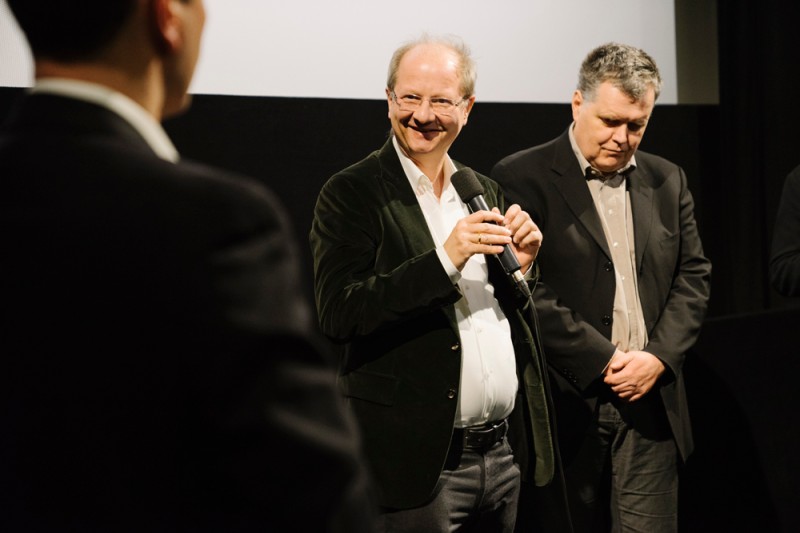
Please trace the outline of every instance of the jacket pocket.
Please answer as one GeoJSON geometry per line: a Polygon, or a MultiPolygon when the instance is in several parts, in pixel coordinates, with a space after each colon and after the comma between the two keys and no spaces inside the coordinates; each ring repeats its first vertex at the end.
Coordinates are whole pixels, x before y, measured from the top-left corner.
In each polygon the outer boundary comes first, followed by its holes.
{"type": "Polygon", "coordinates": [[[394,376],[383,374],[378,374],[356,370],[341,377],[341,387],[344,395],[351,398],[355,398],[383,405],[390,406],[394,404],[398,383],[398,379],[394,376]]]}

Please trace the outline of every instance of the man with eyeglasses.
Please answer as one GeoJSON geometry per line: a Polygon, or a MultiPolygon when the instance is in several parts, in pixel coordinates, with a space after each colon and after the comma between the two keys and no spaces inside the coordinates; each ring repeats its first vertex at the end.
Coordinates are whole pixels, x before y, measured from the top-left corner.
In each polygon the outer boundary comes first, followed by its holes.
{"type": "Polygon", "coordinates": [[[470,212],[449,180],[462,165],[451,160],[447,152],[466,123],[474,103],[475,67],[462,42],[425,36],[399,48],[391,59],[386,91],[391,134],[384,147],[330,178],[319,194],[310,239],[315,265],[315,290],[321,328],[328,337],[344,345],[339,381],[361,427],[366,454],[379,490],[379,531],[514,531],[521,470],[524,477],[546,485],[553,473],[553,450],[543,372],[527,299],[505,274],[498,262],[485,256],[501,253],[505,244],[514,249],[530,286],[536,281],[534,262],[543,238],[528,214],[514,204],[506,210],[497,184],[483,176],[477,176],[491,211],[470,212]],[[509,437],[523,455],[513,456],[509,437]]]}
{"type": "Polygon", "coordinates": [[[319,349],[308,306],[301,294],[297,248],[283,205],[256,180],[181,157],[159,122],[184,111],[207,16],[203,0],[10,0],[0,3],[0,14],[9,8],[34,56],[35,82],[0,125],[0,179],[3,191],[0,212],[0,365],[0,532],[155,533],[313,532],[370,533],[372,509],[354,423],[339,394],[327,352],[319,349]]]}

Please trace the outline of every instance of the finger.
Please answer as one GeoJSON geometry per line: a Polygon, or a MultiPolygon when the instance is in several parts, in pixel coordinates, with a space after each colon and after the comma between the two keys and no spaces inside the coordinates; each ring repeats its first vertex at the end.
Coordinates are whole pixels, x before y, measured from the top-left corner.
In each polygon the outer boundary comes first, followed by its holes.
{"type": "Polygon", "coordinates": [[[505,221],[507,226],[515,228],[519,230],[525,229],[526,231],[536,229],[537,227],[529,213],[515,205],[506,213],[505,221]]]}
{"type": "Polygon", "coordinates": [[[518,204],[512,204],[506,209],[504,224],[507,225],[511,224],[514,219],[516,219],[521,212],[524,213],[521,208],[518,204]]]}
{"type": "Polygon", "coordinates": [[[503,226],[487,222],[481,222],[471,226],[471,230],[476,235],[483,234],[484,238],[483,242],[486,243],[488,238],[490,242],[497,244],[506,244],[511,242],[511,231],[503,226]]]}
{"type": "Polygon", "coordinates": [[[532,221],[526,212],[516,209],[510,208],[505,214],[503,225],[511,230],[515,234],[519,233],[524,236],[532,227],[532,221]]]}
{"type": "Polygon", "coordinates": [[[621,383],[611,387],[612,391],[618,394],[622,394],[631,391],[631,388],[629,384],[625,383],[621,383]]]}
{"type": "Polygon", "coordinates": [[[504,234],[498,234],[489,232],[485,233],[480,232],[475,236],[474,241],[476,246],[480,247],[481,253],[501,253],[503,249],[502,246],[506,245],[511,243],[511,236],[504,234]]]}
{"type": "Polygon", "coordinates": [[[612,371],[617,372],[621,370],[625,367],[625,361],[615,360],[610,363],[609,367],[612,371]]]}
{"type": "Polygon", "coordinates": [[[480,210],[482,211],[477,211],[467,216],[465,220],[473,224],[477,224],[485,222],[491,222],[498,225],[502,227],[503,221],[503,216],[498,212],[492,211],[488,211],[480,210]]]}
{"type": "Polygon", "coordinates": [[[626,389],[618,391],[613,391],[617,393],[618,397],[625,399],[629,399],[636,395],[637,391],[634,389],[626,389]]]}
{"type": "Polygon", "coordinates": [[[535,226],[531,231],[527,233],[519,240],[520,232],[517,232],[513,237],[514,240],[520,248],[524,248],[531,247],[537,248],[541,246],[543,240],[543,236],[541,232],[535,226]]]}

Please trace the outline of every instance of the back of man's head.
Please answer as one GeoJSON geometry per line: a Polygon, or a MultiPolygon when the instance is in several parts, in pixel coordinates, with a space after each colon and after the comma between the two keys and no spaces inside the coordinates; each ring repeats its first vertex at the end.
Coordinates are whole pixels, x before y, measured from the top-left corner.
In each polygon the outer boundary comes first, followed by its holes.
{"type": "Polygon", "coordinates": [[[137,0],[6,0],[25,35],[35,57],[64,62],[78,61],[92,58],[113,40],[136,7],[137,0]]]}

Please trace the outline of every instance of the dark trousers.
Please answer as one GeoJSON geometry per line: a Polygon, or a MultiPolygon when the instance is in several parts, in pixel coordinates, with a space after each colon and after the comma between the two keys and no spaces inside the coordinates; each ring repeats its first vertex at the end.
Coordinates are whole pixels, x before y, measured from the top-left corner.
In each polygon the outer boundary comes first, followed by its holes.
{"type": "Polygon", "coordinates": [[[513,533],[520,487],[520,471],[514,460],[510,446],[505,438],[486,451],[464,450],[457,447],[452,450],[436,487],[434,498],[427,504],[416,508],[399,510],[382,509],[378,521],[378,533],[445,533],[455,531],[463,533],[513,533]]]}
{"type": "Polygon", "coordinates": [[[520,502],[520,517],[516,531],[520,533],[547,532],[569,532],[571,520],[573,533],[675,533],[677,528],[678,482],[678,452],[659,396],[650,396],[633,403],[611,400],[599,401],[591,424],[580,442],[572,443],[574,452],[564,459],[563,479],[558,472],[554,484],[544,489],[524,486],[520,502]]]}

